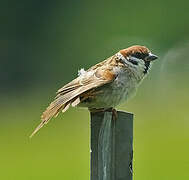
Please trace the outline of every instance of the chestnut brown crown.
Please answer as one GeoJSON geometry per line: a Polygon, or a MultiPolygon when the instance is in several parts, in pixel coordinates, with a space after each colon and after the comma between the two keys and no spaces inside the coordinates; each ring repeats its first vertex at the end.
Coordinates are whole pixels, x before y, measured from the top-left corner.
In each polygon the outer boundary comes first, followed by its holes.
{"type": "Polygon", "coordinates": [[[145,61],[152,61],[158,58],[156,55],[152,54],[148,48],[144,46],[136,45],[134,46],[132,46],[128,48],[121,50],[120,51],[121,54],[126,58],[131,57],[129,56],[134,57],[138,59],[141,59],[145,61]]]}

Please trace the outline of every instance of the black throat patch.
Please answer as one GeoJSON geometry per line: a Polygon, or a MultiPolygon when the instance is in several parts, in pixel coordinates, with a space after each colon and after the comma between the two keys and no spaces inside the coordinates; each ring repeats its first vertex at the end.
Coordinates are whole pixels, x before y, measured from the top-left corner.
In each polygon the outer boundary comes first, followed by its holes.
{"type": "Polygon", "coordinates": [[[148,72],[150,65],[150,61],[145,61],[145,67],[144,74],[148,73],[148,72]]]}

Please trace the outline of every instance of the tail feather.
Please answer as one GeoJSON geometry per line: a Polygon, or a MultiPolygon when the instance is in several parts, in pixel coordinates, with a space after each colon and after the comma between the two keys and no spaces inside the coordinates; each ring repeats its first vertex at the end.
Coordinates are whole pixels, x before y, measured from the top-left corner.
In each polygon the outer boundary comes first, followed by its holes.
{"type": "Polygon", "coordinates": [[[66,88],[64,91],[64,88],[58,91],[58,93],[54,100],[47,108],[43,113],[41,117],[42,122],[40,124],[34,131],[31,135],[30,137],[31,137],[37,132],[46,124],[47,124],[52,117],[57,116],[60,111],[64,112],[69,108],[70,104],[74,107],[75,106],[76,106],[80,103],[80,99],[79,96],[83,93],[91,89],[92,88],[97,87],[103,83],[105,82],[101,80],[96,82],[96,81],[92,83],[87,83],[85,86],[77,85],[70,88],[66,88]]]}
{"type": "Polygon", "coordinates": [[[46,122],[44,121],[42,121],[32,133],[30,136],[31,139],[39,130],[40,129],[43,127],[46,122]]]}
{"type": "Polygon", "coordinates": [[[72,101],[72,107],[76,107],[80,102],[80,98],[78,96],[76,99],[72,101]]]}
{"type": "Polygon", "coordinates": [[[60,111],[62,110],[62,112],[63,112],[67,111],[71,103],[72,102],[68,102],[66,103],[58,106],[54,105],[54,107],[51,102],[50,106],[45,110],[47,111],[44,111],[41,117],[42,122],[40,123],[30,136],[30,138],[34,136],[44,125],[48,123],[50,119],[54,116],[55,117],[57,117],[60,111]]]}
{"type": "Polygon", "coordinates": [[[71,103],[69,101],[68,104],[67,102],[62,110],[63,114],[65,112],[69,109],[71,103]]]}

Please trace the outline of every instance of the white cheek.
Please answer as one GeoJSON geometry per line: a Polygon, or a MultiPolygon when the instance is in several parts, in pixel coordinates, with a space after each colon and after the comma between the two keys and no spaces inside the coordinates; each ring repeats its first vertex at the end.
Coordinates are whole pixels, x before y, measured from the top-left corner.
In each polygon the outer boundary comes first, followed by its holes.
{"type": "Polygon", "coordinates": [[[137,58],[132,56],[129,56],[129,60],[130,59],[133,61],[139,62],[141,60],[137,58]]]}

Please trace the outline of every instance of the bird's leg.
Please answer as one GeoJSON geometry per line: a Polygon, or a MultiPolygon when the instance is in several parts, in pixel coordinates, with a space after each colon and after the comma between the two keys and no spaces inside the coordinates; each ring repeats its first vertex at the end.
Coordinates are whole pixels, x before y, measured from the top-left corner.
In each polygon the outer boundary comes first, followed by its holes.
{"type": "Polygon", "coordinates": [[[103,112],[106,110],[103,108],[98,108],[100,109],[93,108],[88,110],[92,113],[103,112]]]}
{"type": "Polygon", "coordinates": [[[112,111],[112,116],[113,120],[117,120],[118,116],[117,110],[113,108],[112,111]]]}
{"type": "Polygon", "coordinates": [[[112,119],[115,120],[118,118],[117,110],[113,108],[103,109],[105,108],[101,108],[97,109],[94,108],[90,109],[89,109],[91,113],[103,112],[107,111],[108,112],[112,112],[112,119]]]}
{"type": "Polygon", "coordinates": [[[117,120],[118,117],[117,110],[113,108],[109,108],[108,110],[107,108],[107,111],[112,112],[112,118],[113,120],[117,120]]]}

